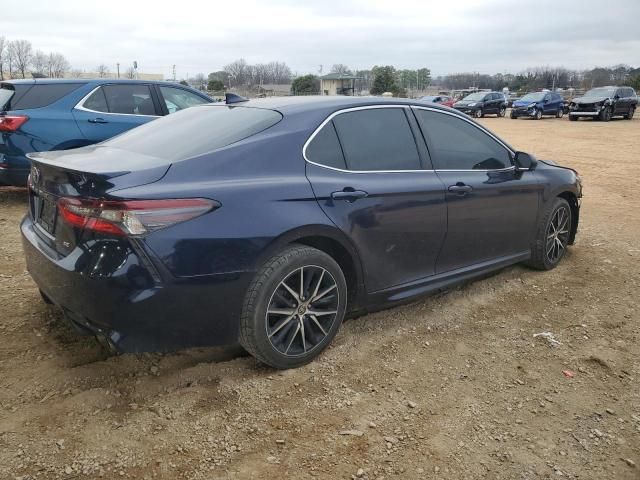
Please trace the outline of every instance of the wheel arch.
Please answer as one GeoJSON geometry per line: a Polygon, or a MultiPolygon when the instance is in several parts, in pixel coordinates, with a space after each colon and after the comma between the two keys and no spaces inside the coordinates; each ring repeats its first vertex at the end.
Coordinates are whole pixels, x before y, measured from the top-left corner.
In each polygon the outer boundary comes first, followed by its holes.
{"type": "Polygon", "coordinates": [[[573,245],[574,243],[578,227],[579,219],[579,206],[577,197],[574,192],[568,191],[563,191],[558,194],[557,197],[565,199],[568,202],[571,209],[571,216],[572,220],[571,229],[569,237],[568,244],[573,245]]]}
{"type": "Polygon", "coordinates": [[[363,299],[364,295],[364,274],[359,254],[351,241],[338,228],[325,225],[308,225],[284,233],[270,243],[258,260],[260,265],[289,245],[294,244],[301,244],[315,248],[331,256],[338,264],[344,273],[348,291],[348,310],[357,310],[364,307],[363,299]]]}

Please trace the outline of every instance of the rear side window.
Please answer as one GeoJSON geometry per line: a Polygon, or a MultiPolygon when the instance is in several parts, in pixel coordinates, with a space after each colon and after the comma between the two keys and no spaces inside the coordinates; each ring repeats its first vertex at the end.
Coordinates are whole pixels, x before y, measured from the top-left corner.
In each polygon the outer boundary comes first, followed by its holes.
{"type": "Polygon", "coordinates": [[[346,169],[346,165],[344,157],[333,122],[330,121],[316,134],[308,145],[305,151],[306,158],[310,161],[318,164],[341,169],[346,169]]]}
{"type": "Polygon", "coordinates": [[[186,90],[174,87],[170,87],[160,86],[160,91],[162,95],[169,114],[174,113],[177,111],[187,108],[205,103],[209,103],[211,102],[193,93],[186,90]]]}
{"type": "Polygon", "coordinates": [[[91,95],[83,104],[83,108],[99,112],[119,114],[140,115],[149,115],[153,116],[158,115],[152,98],[150,89],[148,85],[128,85],[106,85],[95,90],[91,95]]]}
{"type": "Polygon", "coordinates": [[[379,108],[362,110],[338,114],[333,120],[344,154],[347,166],[350,170],[359,171],[404,170],[420,170],[421,166],[416,144],[403,108],[379,108]]]}
{"type": "MultiPolygon", "coordinates": [[[[82,84],[69,83],[41,84],[35,84],[29,85],[15,85],[15,95],[11,97],[9,103],[5,106],[7,110],[22,110],[40,108],[45,107],[59,100],[73,91],[79,88],[82,84]]],[[[3,104],[2,99],[0,96],[0,104],[3,104]]],[[[2,90],[6,90],[3,86],[2,90]]]]}
{"type": "Polygon", "coordinates": [[[482,170],[501,169],[511,167],[511,159],[509,151],[486,133],[469,122],[456,116],[426,110],[416,109],[415,112],[425,136],[429,139],[429,152],[436,169],[445,170],[482,170]]]}
{"type": "Polygon", "coordinates": [[[251,107],[207,105],[186,109],[145,124],[106,141],[102,145],[141,153],[158,158],[156,162],[150,159],[149,168],[170,162],[187,159],[207,153],[247,138],[277,124],[283,117],[278,111],[251,107]]]}

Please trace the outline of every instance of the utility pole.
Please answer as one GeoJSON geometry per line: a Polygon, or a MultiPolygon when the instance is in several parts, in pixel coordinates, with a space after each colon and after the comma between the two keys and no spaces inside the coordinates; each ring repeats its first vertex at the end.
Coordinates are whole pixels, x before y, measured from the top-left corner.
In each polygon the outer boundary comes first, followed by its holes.
{"type": "Polygon", "coordinates": [[[138,77],[138,65],[137,61],[134,61],[133,64],[133,66],[135,74],[135,78],[137,81],[138,77]]]}
{"type": "Polygon", "coordinates": [[[176,80],[176,65],[174,64],[172,68],[173,80],[174,83],[176,80]]]}
{"type": "Polygon", "coordinates": [[[120,76],[120,63],[117,63],[117,77],[119,80],[120,76]]]}

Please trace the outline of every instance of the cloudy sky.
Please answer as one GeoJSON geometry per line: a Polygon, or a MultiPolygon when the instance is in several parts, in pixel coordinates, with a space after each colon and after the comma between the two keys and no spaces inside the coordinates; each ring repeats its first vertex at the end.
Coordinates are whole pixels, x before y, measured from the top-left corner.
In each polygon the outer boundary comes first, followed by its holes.
{"type": "Polygon", "coordinates": [[[133,60],[138,60],[140,72],[171,74],[172,64],[176,65],[178,78],[218,70],[231,61],[241,57],[252,63],[284,60],[295,73],[318,73],[321,64],[325,74],[334,63],[343,63],[355,69],[368,68],[376,64],[390,64],[400,68],[429,67],[434,75],[465,71],[485,73],[516,72],[530,66],[542,65],[587,68],[624,63],[640,67],[640,0],[459,0],[455,1],[407,0],[343,0],[337,1],[301,0],[169,1],[113,0],[106,2],[88,2],[84,0],[29,0],[5,5],[0,16],[0,33],[9,39],[28,38],[38,50],[63,52],[75,67],[91,71],[102,62],[114,70],[118,61],[123,72],[133,60]]]}

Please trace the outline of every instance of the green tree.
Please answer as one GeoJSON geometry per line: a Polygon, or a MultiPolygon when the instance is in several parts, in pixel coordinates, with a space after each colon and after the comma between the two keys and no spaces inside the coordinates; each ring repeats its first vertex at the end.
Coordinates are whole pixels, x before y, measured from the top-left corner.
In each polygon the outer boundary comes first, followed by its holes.
{"type": "Polygon", "coordinates": [[[220,91],[224,90],[224,85],[222,81],[213,79],[215,80],[209,80],[208,82],[207,89],[210,91],[220,91]]]}
{"type": "Polygon", "coordinates": [[[296,95],[303,94],[315,93],[319,92],[320,88],[320,82],[318,77],[312,74],[302,76],[298,77],[292,82],[291,89],[292,93],[296,95]]]}
{"type": "Polygon", "coordinates": [[[399,88],[396,82],[396,69],[392,66],[374,66],[372,69],[372,73],[374,77],[373,84],[370,92],[374,95],[379,95],[386,92],[398,93],[399,88]]]}
{"type": "Polygon", "coordinates": [[[627,81],[624,83],[629,86],[630,86],[636,90],[636,92],[640,92],[640,74],[632,77],[628,77],[627,81]]]}

